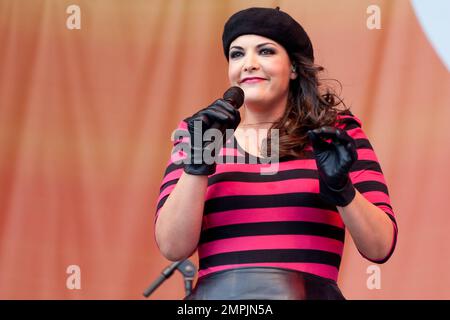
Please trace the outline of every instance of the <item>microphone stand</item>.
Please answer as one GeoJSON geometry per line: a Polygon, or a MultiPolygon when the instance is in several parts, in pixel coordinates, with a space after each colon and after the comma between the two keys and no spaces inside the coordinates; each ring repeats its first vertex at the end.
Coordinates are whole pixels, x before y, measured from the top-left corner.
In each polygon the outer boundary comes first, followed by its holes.
{"type": "Polygon", "coordinates": [[[173,263],[165,268],[155,281],[144,291],[143,295],[147,298],[151,295],[152,292],[156,290],[159,286],[173,274],[176,269],[181,272],[183,276],[186,296],[190,294],[192,290],[192,283],[196,272],[196,268],[194,264],[190,260],[186,259],[187,260],[181,260],[173,263]]]}

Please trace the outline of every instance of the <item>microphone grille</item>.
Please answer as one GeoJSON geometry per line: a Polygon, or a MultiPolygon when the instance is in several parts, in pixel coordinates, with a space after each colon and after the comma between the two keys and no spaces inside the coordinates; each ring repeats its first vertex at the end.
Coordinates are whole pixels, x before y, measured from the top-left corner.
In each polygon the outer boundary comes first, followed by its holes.
{"type": "Polygon", "coordinates": [[[223,96],[223,99],[227,101],[231,104],[237,109],[239,109],[242,105],[244,101],[244,92],[240,87],[234,86],[233,86],[226,91],[223,96]]]}

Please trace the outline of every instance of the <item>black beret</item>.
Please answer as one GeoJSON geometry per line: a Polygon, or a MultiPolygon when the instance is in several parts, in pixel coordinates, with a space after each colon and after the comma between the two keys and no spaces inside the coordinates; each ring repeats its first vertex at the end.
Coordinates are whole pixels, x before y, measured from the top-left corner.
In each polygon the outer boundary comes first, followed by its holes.
{"type": "Polygon", "coordinates": [[[270,8],[263,8],[253,7],[237,12],[229,18],[224,27],[222,38],[224,53],[228,61],[229,58],[229,49],[232,42],[239,36],[247,34],[253,34],[262,36],[274,40],[283,46],[289,54],[294,53],[299,53],[314,62],[313,47],[309,37],[301,25],[288,14],[284,12],[280,11],[279,7],[274,9],[270,8]]]}

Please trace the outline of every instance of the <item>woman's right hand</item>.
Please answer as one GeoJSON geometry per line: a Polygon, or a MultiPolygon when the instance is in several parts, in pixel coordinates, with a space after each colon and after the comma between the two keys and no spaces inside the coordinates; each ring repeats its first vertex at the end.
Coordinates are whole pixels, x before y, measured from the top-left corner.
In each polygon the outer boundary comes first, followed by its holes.
{"type": "MultiPolygon", "coordinates": [[[[183,143],[181,150],[184,164],[184,170],[160,210],[155,225],[155,235],[158,246],[164,256],[171,261],[186,259],[196,250],[200,238],[205,202],[208,185],[208,175],[215,173],[215,162],[209,164],[202,162],[198,164],[193,164],[190,154],[186,160],[184,152],[188,153],[190,148],[193,155],[193,146],[188,146],[187,130],[193,139],[196,120],[202,124],[202,137],[206,130],[213,128],[217,129],[223,134],[227,128],[236,129],[240,121],[240,114],[233,106],[223,100],[219,100],[188,118],[184,119],[188,130],[184,129],[178,134],[176,139],[179,144],[183,143]]],[[[220,141],[200,143],[200,150],[203,154],[203,150],[208,144],[213,146],[220,141]]]]}
{"type": "Polygon", "coordinates": [[[241,120],[239,111],[223,99],[218,99],[208,107],[199,111],[190,117],[185,119],[190,135],[191,148],[190,163],[185,165],[184,170],[186,173],[196,175],[210,175],[214,173],[216,168],[216,163],[210,159],[205,159],[204,154],[205,148],[212,150],[222,145],[225,141],[225,133],[226,129],[231,129],[235,130],[239,124],[241,120]],[[204,133],[210,129],[218,129],[222,135],[223,139],[215,139],[214,141],[204,140],[204,133]]]}

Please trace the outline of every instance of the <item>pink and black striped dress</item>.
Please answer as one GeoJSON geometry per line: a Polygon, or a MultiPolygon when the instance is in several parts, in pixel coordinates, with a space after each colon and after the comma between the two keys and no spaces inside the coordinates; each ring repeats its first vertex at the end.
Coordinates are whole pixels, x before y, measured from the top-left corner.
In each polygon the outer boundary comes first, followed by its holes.
{"type": "MultiPolygon", "coordinates": [[[[325,202],[320,198],[317,168],[310,145],[306,150],[305,156],[300,159],[279,160],[276,174],[261,174],[261,167],[268,167],[268,163],[262,163],[242,149],[233,136],[221,151],[225,163],[218,163],[215,174],[208,177],[208,186],[206,195],[201,235],[198,246],[199,264],[199,278],[220,271],[243,267],[274,267],[305,272],[337,281],[344,246],[345,226],[336,207],[325,202]]],[[[381,263],[387,261],[394,251],[397,237],[397,225],[383,174],[375,153],[362,128],[361,122],[355,115],[340,115],[337,127],[345,130],[356,142],[358,155],[358,159],[351,169],[350,176],[354,186],[363,196],[386,213],[392,221],[394,228],[394,239],[389,253],[384,259],[372,262],[381,263]]],[[[175,164],[186,155],[176,151],[172,153],[161,186],[157,206],[155,222],[161,208],[183,172],[183,164],[175,164]]],[[[182,130],[186,130],[186,124],[183,120],[178,127],[182,130]]],[[[176,139],[174,146],[183,141],[176,139]]]]}

